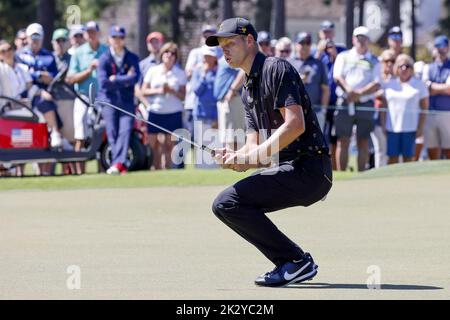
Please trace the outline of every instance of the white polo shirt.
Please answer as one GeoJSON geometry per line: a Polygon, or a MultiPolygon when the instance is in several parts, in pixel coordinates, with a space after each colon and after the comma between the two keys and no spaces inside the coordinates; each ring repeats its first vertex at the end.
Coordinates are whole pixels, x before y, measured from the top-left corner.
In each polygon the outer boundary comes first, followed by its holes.
{"type": "MultiPolygon", "coordinates": [[[[360,89],[375,81],[379,83],[381,72],[379,61],[375,56],[368,51],[363,55],[358,54],[355,48],[343,52],[338,55],[335,62],[333,71],[334,77],[339,76],[345,79],[345,80],[350,87],[354,89],[360,89]]],[[[374,99],[376,94],[371,94],[360,97],[360,102],[366,102],[374,99]]],[[[345,97],[345,93],[339,85],[336,90],[337,97],[345,97]]]]}
{"type": "MultiPolygon", "coordinates": [[[[150,88],[162,88],[166,82],[173,90],[179,90],[181,87],[186,86],[187,80],[185,72],[177,64],[169,71],[165,70],[164,64],[160,64],[150,68],[144,78],[144,83],[150,84],[150,88]]],[[[172,94],[161,94],[157,95],[147,96],[150,108],[150,112],[158,114],[171,114],[184,111],[183,103],[179,98],[172,94]]]]}
{"type": "Polygon", "coordinates": [[[384,94],[388,104],[388,115],[386,121],[386,130],[390,132],[400,133],[401,132],[413,132],[417,131],[419,118],[420,106],[420,100],[430,97],[425,84],[420,79],[413,77],[406,83],[401,83],[397,78],[393,78],[389,81],[383,84],[384,94]]]}

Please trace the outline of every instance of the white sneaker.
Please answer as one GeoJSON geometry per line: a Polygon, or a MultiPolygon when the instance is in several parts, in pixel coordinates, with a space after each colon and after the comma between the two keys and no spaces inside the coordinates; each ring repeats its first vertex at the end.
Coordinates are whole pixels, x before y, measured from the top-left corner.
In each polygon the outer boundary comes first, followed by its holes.
{"type": "Polygon", "coordinates": [[[51,136],[51,147],[54,148],[59,148],[63,146],[63,142],[62,137],[60,133],[56,131],[52,131],[51,136]]]}
{"type": "Polygon", "coordinates": [[[109,175],[120,175],[120,173],[121,173],[119,169],[114,165],[115,166],[110,167],[107,171],[106,173],[109,175]]]}

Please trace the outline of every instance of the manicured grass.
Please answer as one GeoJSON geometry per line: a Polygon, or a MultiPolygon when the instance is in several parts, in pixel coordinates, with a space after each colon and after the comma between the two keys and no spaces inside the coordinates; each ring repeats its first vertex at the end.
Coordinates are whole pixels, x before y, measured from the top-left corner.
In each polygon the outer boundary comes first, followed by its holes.
{"type": "Polygon", "coordinates": [[[446,175],[450,174],[450,161],[446,160],[440,161],[432,161],[416,162],[401,164],[392,165],[384,167],[379,169],[371,170],[361,174],[356,175],[352,178],[357,179],[372,179],[377,178],[396,177],[411,176],[434,175],[446,175]]]}
{"type": "MultiPolygon", "coordinates": [[[[184,170],[136,172],[130,173],[124,176],[114,177],[108,176],[104,174],[97,174],[97,169],[96,162],[89,162],[87,169],[88,174],[80,176],[37,177],[15,178],[0,178],[0,191],[17,190],[63,190],[86,189],[131,188],[142,188],[172,186],[180,187],[187,186],[206,186],[229,185],[250,175],[252,173],[237,173],[232,171],[219,169],[215,170],[204,170],[196,169],[190,166],[184,170]]],[[[334,172],[334,180],[339,181],[353,179],[371,179],[375,178],[443,174],[450,174],[450,161],[429,161],[417,163],[401,164],[369,171],[361,174],[349,172],[334,172]]]]}
{"type": "MultiPolygon", "coordinates": [[[[0,190],[57,190],[80,189],[119,188],[142,188],[168,186],[203,186],[228,185],[237,181],[250,175],[252,173],[238,173],[227,170],[201,170],[192,168],[188,168],[184,170],[138,172],[130,173],[124,176],[114,177],[95,173],[95,162],[88,165],[88,174],[81,176],[41,177],[11,178],[0,178],[0,190]]],[[[352,178],[355,174],[350,173],[336,173],[334,178],[339,180],[352,178]]]]}

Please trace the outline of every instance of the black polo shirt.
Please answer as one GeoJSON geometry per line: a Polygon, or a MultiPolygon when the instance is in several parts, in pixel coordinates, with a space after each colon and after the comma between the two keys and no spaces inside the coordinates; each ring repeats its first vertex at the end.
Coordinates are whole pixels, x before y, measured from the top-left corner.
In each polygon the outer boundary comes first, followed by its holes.
{"type": "Polygon", "coordinates": [[[256,56],[252,66],[250,74],[246,76],[246,81],[242,95],[242,99],[244,103],[246,112],[246,120],[248,132],[255,131],[259,132],[263,130],[268,133],[264,136],[269,137],[273,131],[279,128],[285,122],[279,108],[288,107],[294,105],[300,105],[303,109],[305,120],[305,132],[286,148],[280,151],[279,157],[280,161],[288,161],[296,159],[304,155],[308,155],[312,156],[321,154],[328,153],[327,145],[315,113],[312,109],[310,99],[299,75],[295,69],[288,61],[278,58],[271,57],[267,58],[263,53],[259,52],[256,56]]]}

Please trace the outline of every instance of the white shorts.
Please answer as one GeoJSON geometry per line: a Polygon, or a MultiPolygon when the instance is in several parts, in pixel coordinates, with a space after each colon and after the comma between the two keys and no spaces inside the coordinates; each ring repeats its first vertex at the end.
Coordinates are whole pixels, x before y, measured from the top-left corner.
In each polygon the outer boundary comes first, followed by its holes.
{"type": "MultiPolygon", "coordinates": [[[[241,130],[241,132],[245,132],[246,127],[245,118],[245,112],[241,97],[237,96],[233,97],[229,103],[222,101],[217,102],[218,116],[218,120],[219,138],[221,143],[230,144],[234,143],[236,139],[240,143],[241,138],[237,134],[236,130],[241,130]]],[[[244,143],[245,141],[245,133],[244,135],[244,143]]]]}
{"type": "Polygon", "coordinates": [[[427,148],[433,148],[450,149],[450,112],[444,112],[440,113],[435,113],[427,115],[425,130],[425,136],[426,144],[427,148]]]}
{"type": "MultiPolygon", "coordinates": [[[[86,140],[87,132],[87,106],[81,101],[78,98],[75,100],[73,113],[74,129],[74,136],[75,140],[86,140]]],[[[88,97],[81,95],[85,101],[88,101],[88,97]]]]}
{"type": "Polygon", "coordinates": [[[74,142],[74,125],[73,127],[74,100],[59,100],[56,102],[58,107],[57,111],[63,124],[61,131],[62,136],[70,142],[74,142]]]}

